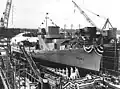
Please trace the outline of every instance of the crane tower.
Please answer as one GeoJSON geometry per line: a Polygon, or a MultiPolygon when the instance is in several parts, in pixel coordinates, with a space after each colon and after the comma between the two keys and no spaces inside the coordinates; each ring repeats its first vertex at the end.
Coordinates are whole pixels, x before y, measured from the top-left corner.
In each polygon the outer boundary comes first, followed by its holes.
{"type": "Polygon", "coordinates": [[[2,22],[1,20],[3,27],[7,28],[8,26],[9,17],[11,8],[12,2],[12,0],[7,0],[5,11],[3,13],[3,18],[0,18],[4,20],[2,22]]]}
{"type": "Polygon", "coordinates": [[[96,27],[96,26],[93,21],[89,18],[85,12],[73,1],[72,1],[77,8],[78,8],[80,12],[86,19],[92,26],[96,27]]]}

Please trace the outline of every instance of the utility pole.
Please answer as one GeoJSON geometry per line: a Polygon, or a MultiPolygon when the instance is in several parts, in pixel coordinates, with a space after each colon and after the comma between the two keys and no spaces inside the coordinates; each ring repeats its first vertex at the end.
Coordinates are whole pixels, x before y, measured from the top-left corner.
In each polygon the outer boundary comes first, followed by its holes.
{"type": "Polygon", "coordinates": [[[45,16],[46,22],[46,31],[48,31],[47,27],[48,29],[47,25],[48,13],[46,13],[46,18],[45,16]]]}

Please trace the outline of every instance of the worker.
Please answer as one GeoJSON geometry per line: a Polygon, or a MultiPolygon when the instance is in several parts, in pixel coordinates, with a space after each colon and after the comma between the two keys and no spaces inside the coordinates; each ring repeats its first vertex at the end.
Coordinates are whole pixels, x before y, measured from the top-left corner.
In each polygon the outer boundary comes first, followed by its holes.
{"type": "Polygon", "coordinates": [[[43,89],[51,89],[51,87],[47,78],[46,79],[44,73],[41,73],[41,76],[43,84],[43,89]]]}
{"type": "Polygon", "coordinates": [[[40,49],[39,42],[39,40],[37,40],[36,44],[35,48],[36,46],[36,50],[40,49]]]}

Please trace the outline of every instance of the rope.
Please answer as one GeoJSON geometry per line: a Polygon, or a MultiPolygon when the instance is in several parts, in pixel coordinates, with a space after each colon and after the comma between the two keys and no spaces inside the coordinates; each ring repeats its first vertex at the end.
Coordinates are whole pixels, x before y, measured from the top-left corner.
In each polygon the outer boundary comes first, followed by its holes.
{"type": "MultiPolygon", "coordinates": [[[[53,25],[57,26],[59,26],[55,24],[53,20],[48,17],[47,19],[49,19],[53,25]]],[[[44,19],[40,26],[46,22],[46,17],[45,20],[44,19]]]]}

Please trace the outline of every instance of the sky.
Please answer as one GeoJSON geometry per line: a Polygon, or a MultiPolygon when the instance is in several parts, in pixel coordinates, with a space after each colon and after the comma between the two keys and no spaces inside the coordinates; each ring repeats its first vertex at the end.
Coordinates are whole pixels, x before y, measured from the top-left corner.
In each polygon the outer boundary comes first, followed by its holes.
{"type": "MultiPolygon", "coordinates": [[[[12,2],[12,6],[9,19],[9,23],[8,27],[21,28],[33,28],[44,27],[45,25],[44,23],[43,25],[40,23],[44,22],[46,14],[47,12],[48,14],[47,16],[53,21],[51,22],[48,18],[48,21],[47,19],[48,25],[53,25],[50,23],[55,22],[54,23],[62,28],[64,28],[64,25],[66,25],[66,28],[71,28],[71,23],[73,26],[72,28],[79,28],[79,23],[81,27],[91,26],[90,23],[88,23],[83,15],[83,13],[82,15],[76,6],[72,3],[72,0],[13,0],[12,2]]],[[[120,0],[74,0],[87,15],[95,24],[98,28],[102,28],[107,18],[109,18],[110,21],[112,25],[118,29],[120,29],[120,24],[119,26],[120,20],[119,22],[120,16],[120,9],[119,11],[120,5],[120,0]],[[99,17],[92,13],[95,13],[101,16],[99,17]]],[[[5,10],[7,0],[1,0],[0,3],[0,17],[1,17],[4,15],[2,14],[5,10]]]]}

